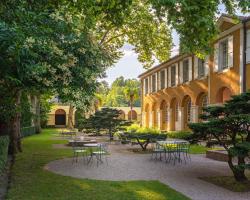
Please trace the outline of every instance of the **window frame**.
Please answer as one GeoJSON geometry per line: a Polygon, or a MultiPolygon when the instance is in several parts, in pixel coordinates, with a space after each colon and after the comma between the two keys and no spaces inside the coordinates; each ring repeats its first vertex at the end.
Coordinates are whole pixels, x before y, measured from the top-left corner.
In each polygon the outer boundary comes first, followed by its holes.
{"type": "Polygon", "coordinates": [[[197,68],[198,74],[198,79],[199,79],[205,76],[205,69],[206,71],[205,66],[205,60],[203,59],[198,58],[198,64],[197,68]],[[202,68],[203,70],[200,69],[202,68]],[[203,73],[200,72],[202,71],[203,73]]]}
{"type": "Polygon", "coordinates": [[[229,49],[228,42],[229,38],[228,37],[224,39],[219,42],[219,63],[218,70],[221,71],[222,71],[229,68],[228,57],[229,49]],[[225,49],[223,48],[226,47],[225,49]]]}
{"type": "Polygon", "coordinates": [[[145,80],[145,86],[144,91],[145,89],[145,94],[148,94],[149,92],[149,79],[147,77],[145,80]]]}
{"type": "Polygon", "coordinates": [[[177,74],[176,70],[176,66],[174,65],[172,65],[171,68],[171,75],[170,73],[171,79],[171,87],[175,87],[176,85],[176,72],[177,74]],[[173,73],[174,71],[174,75],[173,73]]]}
{"type": "Polygon", "coordinates": [[[157,82],[156,84],[157,78],[156,74],[153,74],[152,77],[152,92],[156,92],[157,88],[157,84],[156,86],[157,82]]]}
{"type": "Polygon", "coordinates": [[[189,82],[189,59],[186,59],[182,61],[182,69],[183,67],[182,72],[183,74],[182,75],[183,83],[185,83],[189,82]]]}
{"type": "Polygon", "coordinates": [[[166,75],[165,70],[161,70],[160,73],[160,88],[161,90],[165,88],[166,87],[165,83],[166,75]]]}

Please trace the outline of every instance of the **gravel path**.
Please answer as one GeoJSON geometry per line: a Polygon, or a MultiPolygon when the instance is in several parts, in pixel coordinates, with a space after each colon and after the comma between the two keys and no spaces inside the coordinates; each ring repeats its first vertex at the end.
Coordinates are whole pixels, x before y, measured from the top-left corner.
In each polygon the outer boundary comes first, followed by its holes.
{"type": "Polygon", "coordinates": [[[250,200],[250,192],[246,193],[235,193],[217,186],[201,180],[199,177],[214,176],[225,176],[232,175],[226,163],[212,160],[205,158],[204,155],[192,155],[192,161],[186,164],[177,164],[175,165],[159,161],[151,160],[150,158],[151,154],[140,154],[130,153],[125,150],[124,146],[116,145],[111,145],[111,154],[108,158],[108,165],[105,163],[98,167],[95,164],[87,165],[82,162],[72,165],[72,161],[71,158],[53,161],[44,167],[49,170],[58,174],[79,178],[84,178],[100,180],[111,180],[115,181],[128,180],[158,180],[163,183],[186,195],[194,200],[250,200]]]}

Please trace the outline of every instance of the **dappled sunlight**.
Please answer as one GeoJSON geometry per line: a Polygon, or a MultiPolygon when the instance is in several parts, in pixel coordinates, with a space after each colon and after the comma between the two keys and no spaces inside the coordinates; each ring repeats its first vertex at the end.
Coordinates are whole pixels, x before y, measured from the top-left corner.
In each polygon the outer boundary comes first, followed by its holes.
{"type": "Polygon", "coordinates": [[[168,198],[162,194],[151,190],[137,190],[139,191],[135,191],[137,195],[146,200],[164,200],[162,199],[167,200],[170,198],[168,198]]]}

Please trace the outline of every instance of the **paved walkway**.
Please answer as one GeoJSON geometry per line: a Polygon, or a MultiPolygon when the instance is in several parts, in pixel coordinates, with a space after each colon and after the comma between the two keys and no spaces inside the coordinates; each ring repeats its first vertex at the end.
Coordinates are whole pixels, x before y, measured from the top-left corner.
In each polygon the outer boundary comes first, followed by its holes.
{"type": "Polygon", "coordinates": [[[215,161],[205,158],[204,155],[192,155],[192,162],[185,165],[176,164],[175,166],[172,164],[168,164],[164,162],[156,161],[152,161],[150,158],[151,154],[137,154],[126,151],[123,146],[117,145],[111,145],[111,154],[108,159],[108,165],[104,164],[98,167],[94,163],[91,165],[87,165],[80,163],[72,165],[72,160],[70,159],[57,160],[50,163],[46,166],[47,169],[55,173],[78,178],[84,178],[100,180],[111,180],[115,181],[128,180],[158,180],[167,185],[184,194],[194,200],[250,200],[250,192],[246,193],[235,193],[217,186],[201,180],[199,177],[212,176],[225,176],[232,175],[227,165],[227,163],[215,161]]]}

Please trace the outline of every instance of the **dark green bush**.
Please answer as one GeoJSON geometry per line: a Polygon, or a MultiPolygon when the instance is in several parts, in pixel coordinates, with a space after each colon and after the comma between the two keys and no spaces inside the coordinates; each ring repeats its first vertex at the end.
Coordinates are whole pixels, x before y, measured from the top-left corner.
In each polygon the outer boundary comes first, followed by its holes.
{"type": "Polygon", "coordinates": [[[182,139],[186,140],[190,140],[192,135],[192,132],[190,131],[169,131],[171,132],[167,132],[168,137],[171,138],[182,139]]]}
{"type": "Polygon", "coordinates": [[[24,137],[36,134],[36,130],[34,126],[29,126],[31,127],[25,127],[21,128],[21,137],[24,137]]]}
{"type": "Polygon", "coordinates": [[[2,173],[3,169],[4,169],[7,162],[8,156],[8,152],[9,140],[9,136],[0,136],[0,174],[2,173]]]}

